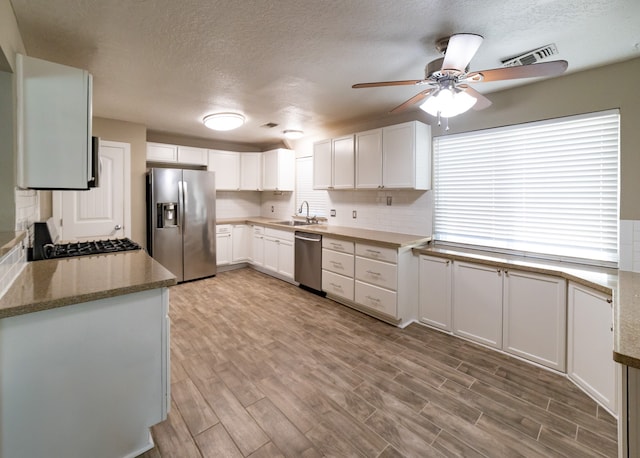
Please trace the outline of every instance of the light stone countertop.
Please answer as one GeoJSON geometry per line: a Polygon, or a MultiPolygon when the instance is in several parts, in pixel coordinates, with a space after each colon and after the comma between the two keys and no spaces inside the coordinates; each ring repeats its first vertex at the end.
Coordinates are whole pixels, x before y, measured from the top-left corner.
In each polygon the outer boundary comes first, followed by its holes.
{"type": "Polygon", "coordinates": [[[169,286],[176,284],[176,277],[142,250],[118,253],[94,255],[28,262],[25,267],[6,292],[0,299],[0,319],[79,303],[169,286]]]}
{"type": "Polygon", "coordinates": [[[364,243],[368,243],[393,248],[399,248],[417,245],[428,242],[431,238],[427,236],[397,233],[323,224],[318,224],[299,226],[288,226],[274,223],[277,221],[283,221],[283,219],[279,219],[260,217],[248,217],[246,218],[222,218],[217,220],[215,224],[255,224],[287,231],[301,231],[364,243]]]}
{"type": "Polygon", "coordinates": [[[0,232],[0,257],[2,257],[23,240],[26,238],[26,231],[17,231],[15,232],[9,231],[7,232],[0,232]]]}
{"type": "Polygon", "coordinates": [[[640,273],[584,266],[565,262],[551,262],[476,250],[439,246],[427,245],[413,249],[415,254],[422,254],[456,260],[468,261],[506,269],[513,268],[536,273],[558,276],[582,285],[612,296],[614,307],[614,328],[613,359],[617,362],[640,369],[640,273]]]}

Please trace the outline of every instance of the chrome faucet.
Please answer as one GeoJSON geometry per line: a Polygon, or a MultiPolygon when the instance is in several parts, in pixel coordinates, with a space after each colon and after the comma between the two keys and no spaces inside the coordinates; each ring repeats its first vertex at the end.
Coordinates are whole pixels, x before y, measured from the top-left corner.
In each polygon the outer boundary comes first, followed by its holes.
{"type": "Polygon", "coordinates": [[[300,210],[299,208],[298,213],[302,214],[303,207],[306,203],[307,208],[306,217],[307,223],[309,220],[309,204],[306,200],[302,202],[301,205],[300,210]]]}

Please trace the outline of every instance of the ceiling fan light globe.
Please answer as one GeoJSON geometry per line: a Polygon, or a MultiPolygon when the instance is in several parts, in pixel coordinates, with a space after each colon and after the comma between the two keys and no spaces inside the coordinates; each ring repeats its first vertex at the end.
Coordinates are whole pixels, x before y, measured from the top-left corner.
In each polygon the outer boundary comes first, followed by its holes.
{"type": "Polygon", "coordinates": [[[436,118],[438,116],[447,118],[456,116],[465,112],[474,106],[477,101],[476,98],[463,91],[457,90],[454,92],[446,88],[441,90],[434,96],[428,98],[420,107],[420,108],[436,118]]]}

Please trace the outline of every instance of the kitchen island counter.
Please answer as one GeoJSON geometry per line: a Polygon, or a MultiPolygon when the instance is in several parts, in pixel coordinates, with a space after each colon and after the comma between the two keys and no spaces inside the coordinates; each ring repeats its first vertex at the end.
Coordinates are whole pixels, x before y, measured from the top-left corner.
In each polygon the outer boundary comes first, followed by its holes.
{"type": "Polygon", "coordinates": [[[172,274],[143,251],[139,250],[112,254],[104,254],[29,262],[0,299],[0,319],[80,303],[174,285],[177,281],[172,274]]]}

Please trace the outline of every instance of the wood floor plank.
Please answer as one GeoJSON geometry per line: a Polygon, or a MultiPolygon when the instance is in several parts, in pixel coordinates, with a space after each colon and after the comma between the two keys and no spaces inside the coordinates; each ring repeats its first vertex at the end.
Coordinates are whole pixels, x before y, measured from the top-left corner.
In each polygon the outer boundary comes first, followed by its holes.
{"type": "Polygon", "coordinates": [[[172,384],[171,393],[176,405],[182,416],[192,436],[195,436],[208,429],[219,422],[218,418],[208,405],[199,391],[190,379],[186,379],[172,384]]]}
{"type": "Polygon", "coordinates": [[[152,434],[162,457],[170,457],[201,458],[201,455],[176,405],[172,403],[171,411],[169,412],[167,420],[152,427],[152,434]]]}
{"type": "Polygon", "coordinates": [[[230,458],[241,458],[244,457],[222,425],[219,423],[194,437],[201,453],[204,458],[217,458],[221,457],[230,458]]]}
{"type": "Polygon", "coordinates": [[[196,385],[223,425],[229,434],[245,456],[253,452],[269,441],[268,437],[252,418],[241,403],[225,385],[222,381],[214,379],[210,379],[205,381],[199,381],[196,385]]]}
{"type": "Polygon", "coordinates": [[[301,457],[320,457],[321,453],[317,450],[310,440],[295,427],[273,404],[268,398],[264,398],[246,408],[261,428],[265,431],[271,440],[285,456],[294,458],[301,457]]]}
{"type": "Polygon", "coordinates": [[[394,419],[386,415],[382,412],[378,410],[371,415],[365,422],[369,427],[388,442],[402,454],[406,456],[422,456],[426,457],[433,456],[441,456],[441,454],[431,447],[431,444],[412,431],[406,428],[401,424],[397,423],[394,419]]]}
{"type": "Polygon", "coordinates": [[[144,458],[218,456],[251,456],[255,458],[291,456],[379,457],[418,456],[476,457],[557,456],[615,456],[617,422],[564,377],[512,357],[415,323],[400,329],[251,269],[239,269],[199,281],[183,283],[170,288],[171,348],[174,405],[168,419],[151,429],[156,445],[144,458]]]}

